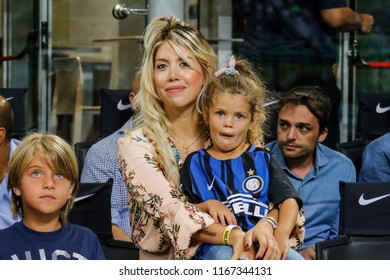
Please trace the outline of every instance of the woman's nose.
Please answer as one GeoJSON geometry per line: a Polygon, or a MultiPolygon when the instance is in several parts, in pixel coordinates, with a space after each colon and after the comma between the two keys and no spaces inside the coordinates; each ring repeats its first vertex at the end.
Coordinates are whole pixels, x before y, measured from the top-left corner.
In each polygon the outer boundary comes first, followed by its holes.
{"type": "Polygon", "coordinates": [[[169,80],[176,80],[178,76],[178,73],[176,67],[171,67],[170,69],[169,76],[169,80]]]}

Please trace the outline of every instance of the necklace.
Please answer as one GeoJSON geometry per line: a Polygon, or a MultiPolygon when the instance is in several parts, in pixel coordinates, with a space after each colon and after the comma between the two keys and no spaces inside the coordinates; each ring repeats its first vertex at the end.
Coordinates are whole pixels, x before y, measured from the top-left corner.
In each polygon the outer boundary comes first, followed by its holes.
{"type": "Polygon", "coordinates": [[[182,145],[180,141],[176,139],[173,135],[170,135],[170,137],[178,143],[184,150],[187,155],[188,153],[188,149],[192,147],[200,138],[202,135],[205,128],[205,126],[203,126],[203,127],[200,134],[199,135],[191,144],[186,147],[183,145],[182,145]]]}

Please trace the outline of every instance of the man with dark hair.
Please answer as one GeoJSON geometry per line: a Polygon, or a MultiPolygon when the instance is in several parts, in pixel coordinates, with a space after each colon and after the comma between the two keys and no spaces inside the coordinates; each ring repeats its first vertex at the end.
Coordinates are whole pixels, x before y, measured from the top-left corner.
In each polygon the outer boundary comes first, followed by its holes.
{"type": "Polygon", "coordinates": [[[0,96],[0,229],[8,227],[17,221],[12,218],[12,214],[10,206],[11,204],[11,193],[7,190],[8,178],[8,163],[11,156],[19,143],[20,141],[12,138],[14,123],[14,115],[13,110],[9,102],[2,96],[0,96]]]}
{"type": "Polygon", "coordinates": [[[302,199],[305,211],[305,234],[304,243],[300,249],[300,253],[307,259],[315,259],[315,242],[336,238],[339,230],[339,208],[340,204],[339,181],[356,182],[356,170],[351,160],[344,155],[321,144],[327,136],[329,116],[331,108],[329,97],[323,94],[320,88],[309,86],[301,86],[288,91],[281,99],[277,127],[277,139],[267,145],[278,159],[284,171],[302,199]]]}

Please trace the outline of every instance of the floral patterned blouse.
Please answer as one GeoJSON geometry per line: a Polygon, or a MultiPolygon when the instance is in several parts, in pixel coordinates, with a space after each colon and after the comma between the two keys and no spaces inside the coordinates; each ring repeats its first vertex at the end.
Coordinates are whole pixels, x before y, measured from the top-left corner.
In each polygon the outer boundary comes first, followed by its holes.
{"type": "Polygon", "coordinates": [[[201,211],[192,204],[188,203],[184,195],[164,174],[161,168],[155,159],[157,156],[155,149],[151,141],[143,134],[141,129],[130,132],[118,140],[118,157],[121,171],[128,189],[129,199],[131,229],[133,241],[140,249],[167,259],[191,259],[200,243],[196,241],[191,241],[191,236],[199,230],[205,228],[214,223],[213,219],[207,214],[201,211]],[[173,250],[175,256],[171,256],[173,250]]]}

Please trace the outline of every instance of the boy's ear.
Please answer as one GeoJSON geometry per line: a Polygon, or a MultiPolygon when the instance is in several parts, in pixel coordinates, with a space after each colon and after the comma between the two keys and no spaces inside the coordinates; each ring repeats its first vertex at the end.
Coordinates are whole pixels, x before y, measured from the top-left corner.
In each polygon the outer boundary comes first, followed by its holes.
{"type": "Polygon", "coordinates": [[[72,195],[72,193],[75,186],[75,183],[73,183],[70,188],[69,191],[68,200],[72,195]]]}
{"type": "Polygon", "coordinates": [[[14,187],[12,188],[14,193],[15,193],[16,196],[21,196],[21,193],[19,188],[18,187],[14,187]]]}

